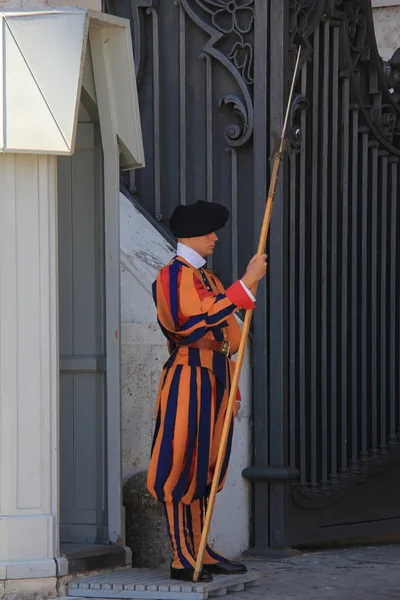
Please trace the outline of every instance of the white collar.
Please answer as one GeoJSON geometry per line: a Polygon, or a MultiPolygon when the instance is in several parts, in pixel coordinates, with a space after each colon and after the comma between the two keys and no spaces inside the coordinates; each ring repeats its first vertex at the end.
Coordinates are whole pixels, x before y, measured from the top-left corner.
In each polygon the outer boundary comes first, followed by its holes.
{"type": "Polygon", "coordinates": [[[182,243],[178,242],[177,247],[177,256],[181,257],[193,267],[197,269],[201,268],[206,264],[206,260],[196,252],[196,251],[182,243]]]}

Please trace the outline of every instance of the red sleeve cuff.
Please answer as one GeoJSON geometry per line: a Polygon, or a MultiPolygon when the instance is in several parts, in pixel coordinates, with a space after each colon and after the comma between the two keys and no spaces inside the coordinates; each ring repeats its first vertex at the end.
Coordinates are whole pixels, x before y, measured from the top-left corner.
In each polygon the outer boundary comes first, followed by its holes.
{"type": "Polygon", "coordinates": [[[247,310],[256,308],[256,304],[254,303],[246,292],[241,283],[240,280],[238,280],[226,290],[226,297],[236,306],[247,310]]]}

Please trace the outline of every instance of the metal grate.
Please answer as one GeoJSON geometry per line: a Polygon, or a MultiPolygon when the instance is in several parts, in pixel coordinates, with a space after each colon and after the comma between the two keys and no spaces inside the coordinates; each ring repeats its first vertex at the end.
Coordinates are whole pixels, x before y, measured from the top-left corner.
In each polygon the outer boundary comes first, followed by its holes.
{"type": "Polygon", "coordinates": [[[228,576],[215,576],[211,583],[196,583],[175,581],[168,578],[168,572],[164,570],[136,569],[127,569],[89,577],[70,583],[68,591],[69,597],[89,598],[120,599],[187,600],[206,600],[216,595],[221,596],[231,592],[242,591],[247,587],[258,586],[263,574],[257,571],[253,571],[242,575],[228,576]]]}

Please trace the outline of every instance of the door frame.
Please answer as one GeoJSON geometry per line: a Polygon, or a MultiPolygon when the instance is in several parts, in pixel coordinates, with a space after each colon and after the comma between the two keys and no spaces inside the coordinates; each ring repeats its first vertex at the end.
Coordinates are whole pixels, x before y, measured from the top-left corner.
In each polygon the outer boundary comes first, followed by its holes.
{"type": "MultiPolygon", "coordinates": [[[[63,179],[58,187],[58,210],[63,205],[62,192],[66,177],[72,178],[69,193],[74,194],[74,186],[82,187],[86,183],[77,179],[76,168],[81,158],[76,158],[76,151],[92,151],[94,162],[94,193],[98,203],[94,210],[94,216],[88,218],[95,230],[95,257],[96,267],[91,267],[99,270],[95,279],[95,297],[101,311],[101,321],[95,327],[96,349],[88,350],[85,357],[75,349],[66,350],[58,343],[59,357],[60,389],[61,387],[61,374],[77,375],[92,374],[101,375],[104,380],[100,401],[97,376],[95,384],[96,390],[95,440],[96,456],[96,489],[96,521],[84,522],[79,519],[74,521],[73,512],[78,509],[64,504],[63,494],[65,490],[63,455],[63,447],[61,443],[61,421],[60,425],[60,482],[61,486],[59,536],[63,543],[93,543],[109,541],[107,490],[107,460],[106,456],[107,430],[106,418],[107,414],[106,336],[105,275],[105,239],[103,178],[104,174],[100,128],[98,114],[86,114],[78,119],[75,152],[71,157],[58,157],[63,161],[69,161],[69,172],[62,175],[63,179]],[[101,341],[96,338],[101,335],[101,341]],[[96,347],[100,343],[102,348],[96,347]]],[[[59,269],[58,284],[63,289],[63,273],[59,269]]],[[[74,204],[76,200],[72,200],[72,206],[68,209],[69,217],[74,214],[74,204]]],[[[65,168],[58,162],[57,179],[65,168]]],[[[75,223],[71,227],[71,244],[73,244],[75,223]]],[[[58,247],[59,260],[62,249],[59,242],[58,247]]],[[[73,300],[73,306],[79,307],[79,301],[73,300]]],[[[60,337],[61,322],[58,326],[58,334],[60,337]]],[[[59,222],[59,234],[63,228],[59,222]]],[[[72,307],[72,313],[76,314],[76,309],[72,307]]],[[[62,404],[62,395],[60,390],[60,401],[62,404]]],[[[73,277],[74,267],[70,273],[73,277]]]]}
{"type": "Polygon", "coordinates": [[[122,450],[121,419],[121,355],[120,332],[121,313],[120,306],[120,169],[118,139],[113,116],[111,91],[109,87],[110,77],[108,73],[111,67],[108,63],[104,50],[103,32],[101,28],[92,28],[89,33],[94,73],[96,84],[97,98],[103,154],[104,217],[105,275],[106,391],[106,445],[108,536],[110,542],[123,544],[125,540],[124,513],[122,499],[122,450]]]}

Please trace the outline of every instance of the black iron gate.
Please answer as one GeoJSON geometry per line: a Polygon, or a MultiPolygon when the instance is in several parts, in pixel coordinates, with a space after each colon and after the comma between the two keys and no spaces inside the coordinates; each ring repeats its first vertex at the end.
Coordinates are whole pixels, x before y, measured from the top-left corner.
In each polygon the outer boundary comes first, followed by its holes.
{"type": "MultiPolygon", "coordinates": [[[[396,81],[395,63],[382,65],[377,50],[370,2],[365,0],[337,0],[333,2],[289,2],[289,47],[301,34],[309,55],[303,66],[298,90],[310,103],[300,118],[302,141],[293,151],[287,174],[288,191],[282,200],[286,207],[287,244],[284,251],[283,270],[287,283],[286,294],[289,300],[285,323],[286,344],[284,358],[288,383],[282,432],[285,439],[284,463],[298,470],[299,480],[289,485],[283,513],[285,518],[274,544],[286,545],[354,538],[393,531],[400,526],[399,445],[399,217],[400,96],[391,87],[396,81]]],[[[275,532],[274,516],[270,514],[271,537],[275,532]]]]}
{"type": "Polygon", "coordinates": [[[260,553],[295,545],[374,535],[393,531],[400,524],[399,409],[399,226],[400,92],[397,60],[382,65],[376,47],[370,0],[125,0],[109,1],[109,11],[131,18],[148,168],[123,183],[126,189],[163,228],[174,204],[202,198],[224,202],[232,211],[231,230],[224,233],[214,266],[227,283],[241,273],[256,244],[264,208],[269,169],[268,160],[273,133],[281,130],[295,46],[300,40],[306,50],[290,124],[291,158],[285,162],[277,191],[269,242],[270,267],[267,282],[260,287],[253,335],[254,359],[254,461],[244,475],[254,481],[254,545],[260,553]]]}

